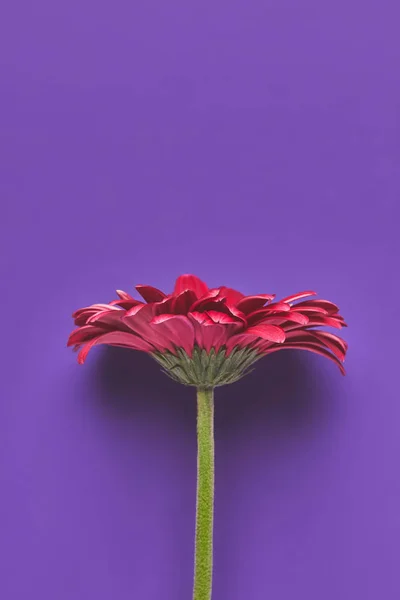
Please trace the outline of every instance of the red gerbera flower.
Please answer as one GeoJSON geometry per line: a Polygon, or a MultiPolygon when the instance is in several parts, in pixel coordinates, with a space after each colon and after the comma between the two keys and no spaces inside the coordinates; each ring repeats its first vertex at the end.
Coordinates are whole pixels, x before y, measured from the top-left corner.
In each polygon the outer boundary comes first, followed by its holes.
{"type": "Polygon", "coordinates": [[[348,345],[338,336],[319,329],[325,326],[340,329],[346,325],[336,305],[326,300],[314,299],[315,292],[306,291],[275,301],[275,295],[265,294],[246,296],[240,292],[224,286],[211,289],[200,279],[192,275],[182,275],[177,279],[173,293],[168,295],[152,286],[138,285],[136,289],[142,297],[141,301],[122,291],[116,290],[119,298],[107,304],[96,304],[76,311],[73,315],[77,327],[70,336],[67,344],[79,350],[78,361],[83,363],[92,347],[103,343],[147,352],[160,363],[169,376],[182,383],[198,387],[211,388],[236,381],[246,373],[249,366],[263,356],[283,349],[304,349],[324,356],[335,362],[344,374],[343,364],[348,345]]]}
{"type": "Polygon", "coordinates": [[[274,295],[263,294],[248,296],[225,286],[212,289],[194,275],[181,275],[176,282],[174,292],[168,295],[151,286],[140,285],[135,287],[145,301],[139,301],[123,291],[117,291],[119,298],[107,304],[96,304],[76,311],[73,316],[78,327],[70,335],[68,344],[79,350],[78,361],[83,364],[92,346],[106,344],[139,350],[150,354],[163,368],[168,375],[180,383],[197,387],[197,435],[198,443],[195,553],[194,600],[210,600],[212,587],[214,478],[214,437],[213,433],[214,387],[230,383],[242,377],[251,365],[263,356],[284,349],[301,349],[311,351],[329,358],[338,365],[342,373],[347,344],[338,336],[319,329],[325,326],[341,329],[345,324],[337,306],[329,301],[315,299],[312,291],[303,292],[275,301],[274,295]]]}

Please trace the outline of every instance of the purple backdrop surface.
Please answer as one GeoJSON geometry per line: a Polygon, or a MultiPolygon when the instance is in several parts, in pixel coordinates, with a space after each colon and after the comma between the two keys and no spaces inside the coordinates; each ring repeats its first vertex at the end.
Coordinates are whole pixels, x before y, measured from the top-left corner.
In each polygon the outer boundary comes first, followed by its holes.
{"type": "Polygon", "coordinates": [[[399,598],[400,517],[398,351],[399,242],[396,215],[400,189],[398,2],[250,0],[195,3],[182,0],[108,3],[89,0],[63,2],[8,2],[1,20],[0,137],[2,362],[0,432],[2,452],[0,596],[6,600],[160,599],[185,600],[191,597],[195,488],[195,404],[193,393],[170,382],[147,357],[129,351],[95,350],[83,369],[65,347],[73,308],[113,298],[113,290],[144,282],[169,289],[178,273],[192,271],[214,284],[232,285],[247,293],[274,292],[284,295],[310,287],[338,303],[351,326],[345,336],[350,344],[347,379],[321,357],[283,353],[263,361],[248,379],[218,392],[216,402],[216,478],[215,579],[213,599],[395,600],[399,598]]]}

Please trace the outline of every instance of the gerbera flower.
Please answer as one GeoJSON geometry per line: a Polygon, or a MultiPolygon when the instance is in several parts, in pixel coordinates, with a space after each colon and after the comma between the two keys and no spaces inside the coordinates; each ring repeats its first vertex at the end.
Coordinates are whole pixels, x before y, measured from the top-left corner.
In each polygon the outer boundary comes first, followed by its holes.
{"type": "Polygon", "coordinates": [[[306,350],[326,357],[333,361],[344,375],[343,363],[348,346],[339,336],[321,329],[325,326],[340,329],[346,325],[336,305],[326,300],[316,299],[313,291],[300,292],[276,301],[275,295],[265,294],[246,296],[240,292],[224,286],[210,289],[203,281],[193,275],[182,275],[177,279],[173,293],[167,294],[152,286],[140,285],[135,287],[143,300],[134,299],[129,293],[117,290],[118,298],[107,304],[96,304],[77,310],[73,315],[77,327],[70,335],[68,344],[78,351],[78,360],[82,365],[93,346],[104,344],[142,351],[151,355],[174,380],[197,388],[197,416],[198,454],[195,560],[194,600],[210,600],[212,583],[212,555],[214,476],[214,437],[213,432],[214,388],[240,379],[257,360],[274,352],[293,349],[306,350]]]}
{"type": "Polygon", "coordinates": [[[168,295],[152,286],[138,285],[136,289],[143,299],[139,301],[124,291],[116,290],[119,298],[107,304],[96,304],[77,310],[73,315],[77,328],[71,333],[68,343],[79,350],[78,361],[83,363],[91,349],[96,345],[107,344],[147,352],[157,360],[171,377],[182,383],[193,386],[214,387],[233,382],[242,377],[250,365],[263,356],[283,349],[301,349],[316,353],[331,359],[344,374],[343,362],[348,345],[338,336],[319,329],[325,326],[341,329],[345,324],[337,306],[331,302],[313,298],[316,292],[310,291],[302,292],[276,301],[274,295],[264,294],[245,296],[240,292],[224,286],[211,289],[198,278],[192,275],[182,275],[177,279],[173,293],[168,295]]]}

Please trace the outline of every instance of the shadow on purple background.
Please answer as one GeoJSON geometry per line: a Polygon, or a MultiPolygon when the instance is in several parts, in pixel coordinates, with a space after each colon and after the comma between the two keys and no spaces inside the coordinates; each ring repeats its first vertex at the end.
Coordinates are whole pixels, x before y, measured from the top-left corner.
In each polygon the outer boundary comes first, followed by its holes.
{"type": "MultiPolygon", "coordinates": [[[[239,540],[230,531],[237,527],[238,508],[232,501],[234,496],[243,495],[237,487],[243,485],[243,472],[252,468],[251,460],[239,461],[237,466],[238,439],[255,448],[263,466],[256,475],[259,482],[268,483],[272,473],[271,486],[277,473],[272,462],[281,462],[283,456],[292,465],[296,463],[296,453],[300,449],[310,452],[315,442],[335,427],[335,420],[344,409],[344,403],[338,398],[331,402],[335,387],[335,379],[340,377],[333,366],[321,371],[312,366],[308,357],[302,352],[285,351],[260,361],[249,375],[235,385],[216,389],[215,435],[216,439],[216,491],[215,554],[215,595],[230,597],[236,590],[235,577],[232,566],[242,551],[239,540]],[[321,386],[327,388],[330,379],[330,392],[325,398],[320,395],[321,386]]],[[[193,475],[196,468],[195,443],[196,413],[195,390],[172,382],[161,372],[159,366],[145,354],[114,348],[102,348],[92,375],[97,390],[90,400],[106,419],[123,420],[124,424],[132,422],[132,436],[136,435],[137,429],[152,430],[152,420],[165,421],[166,428],[171,422],[188,436],[193,475]]],[[[176,528],[172,516],[170,524],[175,543],[174,560],[188,570],[175,579],[176,595],[183,586],[187,589],[177,598],[190,596],[190,573],[193,548],[192,538],[194,533],[194,506],[186,506],[185,511],[193,513],[185,532],[176,528]]],[[[264,490],[258,500],[262,502],[266,522],[272,527],[276,516],[269,505],[269,492],[264,490]]],[[[267,536],[260,544],[260,559],[275,550],[267,536]]],[[[193,499],[195,481],[192,475],[187,483],[181,482],[193,499]]],[[[146,442],[149,446],[155,442],[149,437],[146,442]]],[[[245,497],[245,502],[251,504],[251,497],[245,497]]],[[[133,470],[130,477],[136,478],[133,470]]],[[[246,517],[242,521],[246,528],[246,517]]],[[[285,479],[284,470],[280,476],[285,479]]]]}
{"type": "MultiPolygon", "coordinates": [[[[323,375],[309,368],[309,361],[305,360],[303,352],[284,351],[260,361],[253,367],[253,371],[235,385],[221,387],[216,390],[216,428],[219,436],[229,435],[246,420],[262,423],[267,439],[277,427],[287,429],[294,428],[308,436],[312,427],[325,427],[338,409],[338,404],[327,403],[315,394],[314,377],[322,381],[323,375]]],[[[102,355],[96,364],[95,377],[99,387],[99,393],[90,399],[117,417],[132,419],[146,407],[149,413],[168,411],[194,434],[196,412],[195,389],[177,384],[166,377],[155,362],[144,353],[128,352],[123,349],[109,347],[101,349],[102,355]]]]}

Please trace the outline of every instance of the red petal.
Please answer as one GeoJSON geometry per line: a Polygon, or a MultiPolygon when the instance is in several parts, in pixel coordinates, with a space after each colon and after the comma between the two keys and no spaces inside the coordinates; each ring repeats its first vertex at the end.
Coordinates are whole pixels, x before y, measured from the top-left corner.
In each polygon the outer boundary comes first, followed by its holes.
{"type": "Polygon", "coordinates": [[[76,325],[82,326],[86,324],[89,320],[89,319],[95,315],[100,314],[111,311],[115,309],[115,310],[119,311],[120,309],[114,306],[108,305],[102,305],[102,309],[89,307],[86,309],[82,309],[81,312],[73,313],[76,315],[74,319],[76,325]]]}
{"type": "Polygon", "coordinates": [[[123,332],[110,332],[93,339],[84,345],[80,351],[78,357],[78,362],[83,365],[89,352],[93,346],[102,344],[119,345],[132,349],[150,352],[154,351],[154,348],[144,340],[134,335],[123,332]]]}
{"type": "Polygon", "coordinates": [[[272,301],[275,297],[275,295],[260,294],[260,295],[248,296],[241,299],[237,304],[237,308],[245,314],[251,313],[260,309],[265,305],[267,301],[272,301]]]}
{"type": "Polygon", "coordinates": [[[225,345],[229,337],[229,326],[218,324],[206,324],[202,325],[198,324],[195,327],[195,334],[196,342],[200,348],[204,348],[209,353],[213,347],[217,351],[223,346],[225,345]]]}
{"type": "Polygon", "coordinates": [[[247,320],[245,314],[240,310],[236,307],[230,304],[226,304],[228,305],[224,305],[224,311],[227,310],[229,314],[240,320],[243,324],[247,326],[247,320]]]}
{"type": "Polygon", "coordinates": [[[117,306],[124,309],[125,310],[129,310],[133,307],[143,303],[135,299],[128,300],[118,299],[117,300],[113,300],[109,303],[111,307],[112,306],[117,306]]]}
{"type": "Polygon", "coordinates": [[[133,316],[137,314],[142,308],[146,306],[146,304],[142,303],[138,303],[138,304],[134,306],[125,313],[124,318],[133,316]]]}
{"type": "Polygon", "coordinates": [[[208,286],[201,280],[197,277],[193,275],[187,274],[182,275],[176,280],[174,292],[175,295],[179,294],[187,290],[191,290],[195,293],[197,298],[200,298],[208,293],[208,286]]]}
{"type": "Polygon", "coordinates": [[[161,291],[155,287],[144,285],[136,285],[136,289],[143,298],[148,303],[158,302],[164,299],[166,295],[161,291]]]}
{"type": "Polygon", "coordinates": [[[298,350],[306,350],[320,355],[330,359],[338,366],[342,374],[344,375],[345,371],[343,366],[338,358],[327,350],[321,347],[316,344],[315,345],[307,343],[286,343],[279,346],[275,346],[270,349],[266,350],[266,356],[267,355],[276,351],[289,350],[293,349],[298,350]]]}
{"type": "Polygon", "coordinates": [[[78,326],[84,326],[89,318],[95,314],[97,314],[97,311],[88,311],[86,312],[81,314],[74,318],[74,323],[78,326]]]}
{"type": "Polygon", "coordinates": [[[306,325],[309,323],[309,319],[307,315],[304,315],[298,312],[291,310],[287,315],[286,313],[286,318],[287,320],[292,322],[296,322],[302,325],[306,325]]]}
{"type": "Polygon", "coordinates": [[[268,312],[277,311],[289,311],[290,309],[290,305],[289,307],[287,303],[280,301],[278,302],[272,303],[267,306],[262,310],[264,310],[268,312]]]}
{"type": "Polygon", "coordinates": [[[126,313],[124,310],[113,306],[109,306],[109,310],[105,310],[103,311],[97,312],[89,318],[89,322],[94,322],[102,317],[110,315],[114,316],[118,318],[119,318],[125,315],[126,313]]]}
{"type": "Polygon", "coordinates": [[[68,339],[67,345],[68,347],[74,345],[80,345],[96,336],[104,334],[104,329],[99,327],[95,327],[90,325],[85,325],[87,326],[79,327],[73,331],[70,335],[68,339]]]}
{"type": "Polygon", "coordinates": [[[332,316],[326,316],[319,314],[315,316],[309,316],[309,323],[305,326],[294,325],[286,328],[286,330],[294,330],[302,328],[307,329],[307,330],[314,327],[325,326],[330,326],[339,329],[346,325],[343,322],[332,316]]]}
{"type": "Polygon", "coordinates": [[[130,315],[126,312],[123,322],[135,333],[154,346],[159,351],[169,350],[174,353],[174,346],[169,337],[163,333],[164,331],[151,325],[151,322],[156,315],[157,308],[159,305],[153,303],[151,304],[145,304],[138,308],[135,314],[130,315]]]}
{"type": "Polygon", "coordinates": [[[194,323],[205,324],[203,323],[213,324],[213,322],[206,312],[203,313],[194,311],[195,312],[192,312],[188,313],[188,317],[191,318],[194,323]]]}
{"type": "Polygon", "coordinates": [[[319,314],[319,315],[314,317],[310,317],[309,323],[307,327],[323,326],[329,326],[340,329],[345,325],[339,320],[332,316],[324,316],[319,314]]]}
{"type": "Polygon", "coordinates": [[[227,300],[223,297],[217,298],[220,290],[216,289],[215,290],[211,290],[207,292],[207,294],[192,304],[190,311],[191,310],[193,312],[205,307],[210,303],[217,302],[215,303],[223,304],[227,300]]]}
{"type": "Polygon", "coordinates": [[[113,310],[98,312],[89,317],[86,324],[91,324],[99,321],[106,324],[115,324],[120,321],[122,317],[126,314],[124,310],[118,309],[117,311],[113,310]]]}
{"type": "Polygon", "coordinates": [[[292,309],[289,304],[279,303],[274,303],[266,307],[251,313],[247,315],[247,323],[252,325],[258,323],[268,317],[275,313],[288,312],[292,309]]]}
{"type": "Polygon", "coordinates": [[[176,296],[172,297],[172,302],[171,309],[173,313],[178,314],[184,314],[186,315],[189,311],[191,307],[197,299],[196,293],[192,290],[185,290],[176,296]]]}
{"type": "Polygon", "coordinates": [[[284,298],[280,301],[283,302],[290,303],[303,298],[316,295],[316,292],[312,291],[304,291],[284,298]]]}
{"type": "Polygon", "coordinates": [[[73,318],[77,318],[79,316],[83,313],[89,311],[94,312],[92,311],[106,310],[110,309],[108,304],[93,304],[93,305],[79,309],[73,312],[72,316],[73,318]]]}
{"type": "Polygon", "coordinates": [[[236,305],[243,297],[244,299],[244,294],[234,289],[223,286],[222,285],[219,289],[219,295],[225,298],[228,302],[233,304],[236,305]]]}
{"type": "Polygon", "coordinates": [[[327,339],[331,341],[341,347],[344,352],[346,352],[348,348],[348,346],[347,342],[338,336],[329,332],[323,331],[317,331],[313,330],[312,333],[323,339],[327,339]]]}
{"type": "Polygon", "coordinates": [[[328,315],[328,313],[324,308],[317,306],[312,306],[308,307],[304,306],[299,306],[301,305],[297,304],[292,307],[302,313],[316,313],[324,315],[328,315]]]}
{"type": "Polygon", "coordinates": [[[338,337],[328,333],[319,331],[312,331],[312,336],[320,342],[321,342],[334,354],[342,361],[344,360],[347,349],[345,342],[338,337]]]}
{"type": "Polygon", "coordinates": [[[317,345],[323,348],[328,348],[332,353],[336,355],[339,360],[344,361],[346,350],[347,349],[345,343],[339,337],[335,336],[330,337],[331,334],[327,334],[325,338],[325,332],[315,331],[308,331],[300,330],[302,331],[289,332],[286,337],[288,343],[302,343],[317,345]]]}
{"type": "MultiPolygon", "coordinates": [[[[207,314],[210,318],[214,324],[219,324],[224,326],[225,330],[225,340],[242,330],[244,326],[243,322],[239,321],[231,316],[217,312],[213,311],[207,311],[207,314]]],[[[203,326],[208,327],[212,324],[205,322],[203,326]]]]}
{"type": "Polygon", "coordinates": [[[156,316],[158,314],[171,314],[173,311],[173,307],[175,299],[175,297],[171,295],[167,295],[164,299],[156,303],[154,303],[155,312],[156,316]]]}
{"type": "Polygon", "coordinates": [[[343,316],[340,315],[335,313],[334,315],[330,315],[330,316],[334,316],[334,318],[339,320],[343,322],[344,322],[344,320],[343,316]]]}
{"type": "Polygon", "coordinates": [[[188,355],[191,356],[193,350],[195,337],[193,324],[186,316],[180,315],[168,315],[161,315],[157,316],[152,320],[151,324],[155,326],[158,330],[162,331],[165,336],[169,338],[174,345],[179,348],[183,348],[188,355]]]}
{"type": "Polygon", "coordinates": [[[252,335],[250,335],[245,332],[234,335],[228,339],[226,345],[227,351],[226,353],[228,357],[236,347],[243,348],[247,347],[250,348],[259,348],[265,341],[252,335]]]}
{"type": "Polygon", "coordinates": [[[117,295],[118,295],[121,300],[134,300],[134,298],[129,294],[121,290],[116,290],[117,295]]]}
{"type": "Polygon", "coordinates": [[[124,310],[120,309],[116,311],[106,311],[94,314],[87,320],[87,324],[95,324],[106,329],[111,330],[113,329],[130,333],[130,329],[127,325],[125,321],[125,317],[127,313],[124,310]]]}
{"type": "Polygon", "coordinates": [[[257,323],[258,324],[270,324],[283,325],[288,322],[293,322],[304,326],[309,323],[309,319],[306,315],[290,310],[292,311],[286,312],[279,312],[273,313],[257,323]]]}
{"type": "Polygon", "coordinates": [[[263,324],[259,324],[246,330],[246,334],[253,335],[272,342],[279,343],[283,343],[285,340],[285,332],[280,328],[276,326],[272,325],[263,324]]]}
{"type": "Polygon", "coordinates": [[[333,314],[339,312],[339,307],[333,303],[325,300],[321,300],[311,300],[299,303],[294,306],[295,310],[299,309],[303,310],[303,308],[308,307],[318,307],[326,310],[329,314],[333,314]]]}
{"type": "Polygon", "coordinates": [[[230,315],[222,313],[218,311],[211,310],[206,312],[206,313],[214,323],[229,324],[234,324],[240,326],[238,327],[242,327],[241,323],[238,323],[238,321],[230,315]]]}

